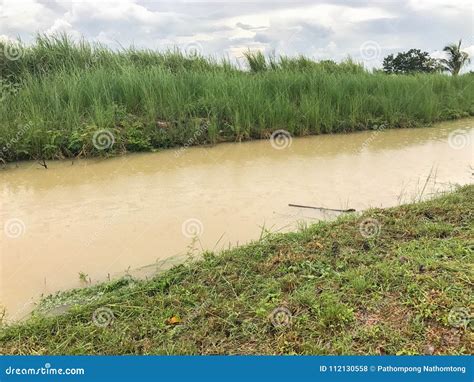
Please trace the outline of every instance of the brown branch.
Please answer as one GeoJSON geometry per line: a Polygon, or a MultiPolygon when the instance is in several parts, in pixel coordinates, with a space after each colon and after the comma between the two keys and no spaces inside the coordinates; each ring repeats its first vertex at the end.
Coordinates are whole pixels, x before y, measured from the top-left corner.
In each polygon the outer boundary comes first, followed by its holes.
{"type": "Polygon", "coordinates": [[[305,208],[312,209],[323,210],[339,212],[347,213],[357,211],[354,209],[336,209],[320,207],[309,206],[293,204],[288,204],[288,206],[292,207],[305,208]]]}

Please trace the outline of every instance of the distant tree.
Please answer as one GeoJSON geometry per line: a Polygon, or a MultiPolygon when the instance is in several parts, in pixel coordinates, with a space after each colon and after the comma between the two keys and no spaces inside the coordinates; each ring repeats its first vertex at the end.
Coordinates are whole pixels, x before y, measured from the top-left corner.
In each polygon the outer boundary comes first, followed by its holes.
{"type": "Polygon", "coordinates": [[[458,75],[459,72],[464,65],[469,63],[470,59],[468,53],[461,50],[461,46],[462,40],[459,40],[458,44],[454,43],[448,45],[444,47],[443,51],[448,54],[448,59],[440,59],[440,62],[445,70],[450,72],[454,76],[458,75]]]}
{"type": "Polygon", "coordinates": [[[431,58],[427,52],[423,52],[418,49],[410,49],[409,51],[398,53],[395,57],[392,53],[383,59],[383,69],[385,73],[394,74],[404,74],[421,72],[432,73],[440,70],[440,65],[435,59],[431,58]]]}

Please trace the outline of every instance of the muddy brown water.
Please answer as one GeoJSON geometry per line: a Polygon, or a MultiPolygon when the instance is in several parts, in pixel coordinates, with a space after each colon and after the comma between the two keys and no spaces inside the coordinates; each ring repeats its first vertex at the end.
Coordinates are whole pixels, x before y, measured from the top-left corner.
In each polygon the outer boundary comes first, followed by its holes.
{"type": "Polygon", "coordinates": [[[294,230],[300,223],[334,218],[338,213],[289,207],[288,203],[335,208],[353,208],[359,211],[371,207],[387,207],[410,201],[419,196],[424,187],[423,198],[453,185],[472,183],[473,163],[474,119],[464,119],[427,128],[361,132],[352,134],[316,136],[285,140],[222,144],[212,147],[198,147],[154,153],[129,155],[111,159],[49,162],[47,171],[36,163],[28,162],[11,165],[0,171],[0,209],[1,289],[0,302],[7,310],[9,319],[18,319],[28,311],[39,296],[84,285],[78,275],[82,271],[93,284],[121,274],[128,269],[139,275],[154,272],[167,258],[172,263],[189,253],[196,253],[203,249],[217,250],[259,238],[263,228],[273,231],[294,230]]]}

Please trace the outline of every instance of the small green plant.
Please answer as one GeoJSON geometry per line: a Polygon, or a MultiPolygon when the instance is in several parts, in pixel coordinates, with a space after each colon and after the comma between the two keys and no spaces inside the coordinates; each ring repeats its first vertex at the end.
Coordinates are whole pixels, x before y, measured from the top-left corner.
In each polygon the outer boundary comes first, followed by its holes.
{"type": "Polygon", "coordinates": [[[83,272],[79,272],[79,279],[81,283],[87,284],[91,284],[91,279],[88,274],[83,272]]]}

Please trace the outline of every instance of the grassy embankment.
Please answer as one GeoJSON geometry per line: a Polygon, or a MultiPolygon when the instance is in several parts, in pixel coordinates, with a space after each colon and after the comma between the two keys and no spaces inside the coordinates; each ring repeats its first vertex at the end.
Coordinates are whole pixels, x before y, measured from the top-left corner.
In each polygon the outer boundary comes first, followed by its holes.
{"type": "Polygon", "coordinates": [[[254,71],[240,71],[228,62],[173,52],[161,53],[131,49],[117,52],[85,43],[75,44],[64,38],[39,37],[35,44],[21,49],[21,55],[15,52],[12,45],[0,46],[0,60],[2,100],[0,107],[0,161],[4,162],[24,159],[47,159],[119,154],[128,151],[145,151],[185,144],[211,144],[223,141],[268,138],[274,130],[283,129],[294,135],[346,132],[373,128],[382,124],[388,127],[410,127],[474,114],[474,81],[471,74],[455,78],[445,75],[390,76],[380,73],[369,73],[351,61],[338,64],[330,62],[314,62],[304,58],[269,60],[255,54],[249,61],[254,71]],[[94,147],[94,134],[104,129],[110,133],[94,147]]]}
{"type": "Polygon", "coordinates": [[[59,304],[71,305],[67,313],[47,317],[37,312],[26,322],[4,327],[0,334],[0,352],[8,354],[151,354],[214,354],[218,353],[297,354],[472,354],[472,317],[474,190],[472,185],[430,201],[387,209],[372,209],[361,215],[346,215],[333,222],[322,222],[295,233],[269,235],[256,242],[218,254],[205,253],[203,259],[176,267],[148,281],[124,279],[62,294],[42,301],[43,309],[59,304]],[[375,219],[380,225],[378,234],[368,237],[370,225],[360,226],[367,219],[375,219]],[[272,323],[272,313],[276,308],[287,309],[293,318],[287,323],[281,312],[272,323]]]}

